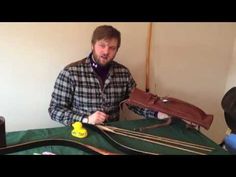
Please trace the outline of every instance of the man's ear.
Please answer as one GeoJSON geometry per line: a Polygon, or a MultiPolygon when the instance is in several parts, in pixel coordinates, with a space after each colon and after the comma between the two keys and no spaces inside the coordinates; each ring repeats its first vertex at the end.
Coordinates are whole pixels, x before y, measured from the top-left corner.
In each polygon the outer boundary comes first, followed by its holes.
{"type": "Polygon", "coordinates": [[[95,46],[95,45],[97,41],[94,43],[91,42],[91,49],[94,50],[95,46]]]}

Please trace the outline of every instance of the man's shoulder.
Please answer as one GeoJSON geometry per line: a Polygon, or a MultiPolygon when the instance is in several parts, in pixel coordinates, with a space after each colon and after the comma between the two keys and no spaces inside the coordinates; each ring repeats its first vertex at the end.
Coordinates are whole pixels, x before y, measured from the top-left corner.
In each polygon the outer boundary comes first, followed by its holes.
{"type": "Polygon", "coordinates": [[[77,67],[82,64],[85,64],[86,63],[86,59],[88,58],[82,58],[84,59],[78,60],[76,61],[71,63],[66,66],[65,65],[65,69],[68,69],[72,67],[77,67]]]}
{"type": "Polygon", "coordinates": [[[122,64],[115,61],[113,61],[113,65],[115,68],[122,69],[129,71],[129,69],[127,67],[122,64]]]}

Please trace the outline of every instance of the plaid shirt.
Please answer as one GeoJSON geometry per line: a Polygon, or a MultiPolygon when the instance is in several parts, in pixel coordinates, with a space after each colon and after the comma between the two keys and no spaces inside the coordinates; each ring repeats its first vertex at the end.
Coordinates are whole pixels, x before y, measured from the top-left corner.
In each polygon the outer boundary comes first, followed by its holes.
{"type": "MultiPolygon", "coordinates": [[[[108,76],[104,84],[99,76],[94,72],[92,67],[90,61],[89,57],[88,57],[79,61],[72,63],[64,68],[59,74],[56,80],[52,97],[48,111],[52,119],[61,123],[65,125],[69,125],[77,121],[82,121],[82,118],[90,115],[97,111],[102,111],[109,115],[109,121],[115,121],[119,120],[119,106],[120,102],[128,98],[131,91],[136,85],[134,80],[128,69],[124,66],[114,61],[113,60],[109,71],[108,76]]],[[[155,117],[155,113],[149,111],[144,109],[140,109],[132,106],[128,108],[139,114],[150,117],[155,117]]]]}

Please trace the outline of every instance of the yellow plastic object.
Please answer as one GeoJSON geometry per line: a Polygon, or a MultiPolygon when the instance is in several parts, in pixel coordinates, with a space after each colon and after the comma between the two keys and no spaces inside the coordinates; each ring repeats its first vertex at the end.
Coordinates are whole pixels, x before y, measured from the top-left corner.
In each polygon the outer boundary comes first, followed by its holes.
{"type": "Polygon", "coordinates": [[[73,137],[74,136],[78,138],[83,138],[87,137],[88,134],[86,129],[82,127],[82,123],[80,122],[76,122],[72,124],[73,128],[74,128],[71,133],[73,137]]]}
{"type": "Polygon", "coordinates": [[[82,123],[80,122],[76,122],[71,125],[75,128],[73,129],[78,129],[82,128],[82,123]]]}

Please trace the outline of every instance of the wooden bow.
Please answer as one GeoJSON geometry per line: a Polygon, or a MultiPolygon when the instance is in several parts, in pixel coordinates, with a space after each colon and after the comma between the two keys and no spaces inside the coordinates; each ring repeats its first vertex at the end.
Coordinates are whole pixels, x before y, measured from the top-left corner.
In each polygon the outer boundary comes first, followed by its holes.
{"type": "Polygon", "coordinates": [[[46,140],[29,141],[31,142],[22,143],[14,145],[7,146],[3,148],[0,148],[0,155],[13,153],[21,151],[35,148],[45,146],[57,145],[73,147],[76,148],[81,149],[88,153],[96,155],[120,155],[120,154],[107,151],[107,150],[102,149],[89,145],[76,141],[72,140],[58,139],[44,139],[46,140]]]}
{"type": "MultiPolygon", "coordinates": [[[[202,145],[192,143],[178,140],[173,139],[164,137],[156,136],[139,132],[128,130],[110,126],[97,125],[96,127],[105,132],[109,132],[115,134],[137,139],[151,143],[152,143],[165,146],[167,147],[174,148],[180,150],[189,152],[201,155],[205,155],[213,150],[214,148],[202,145]]],[[[133,151],[140,152],[146,154],[160,155],[157,153],[152,153],[132,148],[133,151]]],[[[122,145],[123,147],[125,146],[123,145],[122,145]]],[[[127,148],[127,146],[124,147],[127,148]]],[[[129,147],[128,147],[129,149],[131,148],[129,147]]]]}

